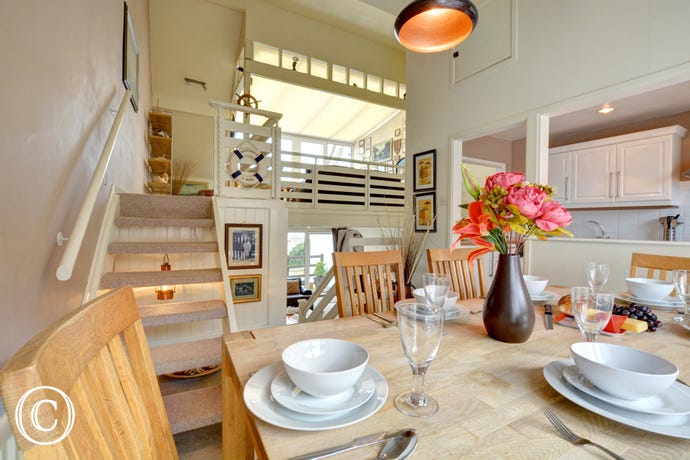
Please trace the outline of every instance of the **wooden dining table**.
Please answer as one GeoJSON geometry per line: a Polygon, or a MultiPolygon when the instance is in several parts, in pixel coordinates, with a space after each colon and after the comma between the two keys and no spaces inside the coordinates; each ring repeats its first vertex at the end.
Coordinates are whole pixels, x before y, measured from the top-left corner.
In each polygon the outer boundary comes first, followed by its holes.
{"type": "MultiPolygon", "coordinates": [[[[470,313],[446,322],[440,348],[426,375],[425,391],[440,403],[440,411],[430,418],[422,419],[405,416],[394,407],[395,396],[412,388],[412,373],[402,349],[397,327],[383,327],[377,318],[362,316],[239,332],[225,335],[223,346],[222,381],[223,403],[223,459],[258,458],[284,459],[351,441],[355,438],[379,431],[414,428],[420,437],[412,458],[427,459],[501,459],[608,458],[596,447],[574,445],[562,438],[542,413],[549,407],[577,434],[595,441],[628,459],[690,458],[690,440],[647,432],[598,415],[568,400],[548,384],[542,372],[549,363],[569,358],[569,345],[583,340],[579,330],[555,324],[551,331],[545,328],[543,304],[535,304],[536,321],[533,333],[524,344],[508,344],[489,338],[482,323],[482,299],[469,299],[458,303],[469,308],[470,313]],[[255,417],[244,405],[243,390],[251,375],[264,367],[280,361],[282,349],[296,341],[324,337],[349,340],[364,346],[370,354],[370,365],[385,377],[389,390],[386,401],[379,411],[362,421],[342,428],[317,431],[300,431],[276,427],[255,417]]],[[[627,333],[620,336],[600,336],[599,341],[624,345],[654,353],[675,363],[680,369],[679,379],[690,381],[690,333],[672,321],[673,310],[654,309],[664,325],[655,332],[627,333]]],[[[337,459],[375,458],[380,446],[363,448],[333,457],[337,459]]]]}

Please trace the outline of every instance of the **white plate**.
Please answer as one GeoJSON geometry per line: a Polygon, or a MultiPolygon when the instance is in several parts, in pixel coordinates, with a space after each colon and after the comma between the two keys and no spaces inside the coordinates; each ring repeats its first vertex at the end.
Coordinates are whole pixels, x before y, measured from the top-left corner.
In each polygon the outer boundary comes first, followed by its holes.
{"type": "Polygon", "coordinates": [[[678,382],[674,383],[668,390],[659,395],[644,398],[637,400],[626,400],[615,397],[604,392],[591,383],[578,369],[577,366],[568,366],[563,369],[563,376],[567,382],[579,390],[587,394],[612,405],[637,412],[652,414],[669,415],[683,415],[690,414],[690,389],[678,382]]]}
{"type": "Polygon", "coordinates": [[[277,402],[288,409],[305,414],[322,415],[338,414],[352,410],[362,405],[372,397],[375,391],[375,383],[371,373],[372,368],[366,368],[361,378],[356,382],[354,386],[342,393],[328,398],[318,398],[303,392],[294,393],[295,386],[285,371],[280,371],[271,384],[270,392],[277,402]]]}
{"type": "Polygon", "coordinates": [[[544,367],[543,374],[548,383],[563,396],[578,405],[602,416],[626,425],[647,431],[660,434],[679,438],[690,439],[690,415],[663,415],[645,414],[627,410],[614,406],[581,392],[567,383],[562,374],[564,368],[575,364],[572,359],[563,359],[551,363],[544,367]]]}
{"type": "Polygon", "coordinates": [[[540,293],[530,297],[533,302],[535,302],[552,301],[560,299],[561,296],[553,292],[546,290],[540,293]]]}
{"type": "Polygon", "coordinates": [[[616,297],[622,300],[638,303],[644,305],[656,307],[667,308],[681,307],[685,305],[680,299],[676,297],[672,297],[668,296],[661,299],[653,300],[640,298],[633,296],[630,292],[626,291],[616,295],[616,297]]]}
{"type": "MultiPolygon", "coordinates": [[[[445,306],[443,307],[445,320],[451,320],[456,319],[462,316],[468,316],[470,313],[470,309],[464,306],[455,304],[457,305],[445,306]]],[[[398,306],[403,303],[409,303],[411,299],[406,299],[398,301],[393,305],[397,312],[398,306]]]]}
{"type": "Polygon", "coordinates": [[[274,400],[270,393],[271,384],[279,372],[284,369],[281,361],[277,362],[258,371],[251,377],[245,386],[243,393],[245,405],[256,417],[268,423],[282,428],[305,431],[315,431],[339,428],[351,425],[369,417],[378,411],[386,401],[388,394],[388,386],[384,377],[371,366],[367,366],[367,370],[373,378],[375,385],[375,393],[368,401],[356,409],[342,414],[328,415],[316,415],[302,414],[287,409],[274,400]]]}

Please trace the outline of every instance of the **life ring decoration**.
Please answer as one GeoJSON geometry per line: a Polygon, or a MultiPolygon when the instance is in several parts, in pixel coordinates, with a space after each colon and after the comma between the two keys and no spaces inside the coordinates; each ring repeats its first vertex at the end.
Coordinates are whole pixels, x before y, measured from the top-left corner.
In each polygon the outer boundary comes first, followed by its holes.
{"type": "Polygon", "coordinates": [[[251,142],[241,144],[233,149],[226,169],[235,182],[242,187],[255,187],[263,183],[267,176],[268,166],[268,161],[263,153],[259,151],[251,142]]]}

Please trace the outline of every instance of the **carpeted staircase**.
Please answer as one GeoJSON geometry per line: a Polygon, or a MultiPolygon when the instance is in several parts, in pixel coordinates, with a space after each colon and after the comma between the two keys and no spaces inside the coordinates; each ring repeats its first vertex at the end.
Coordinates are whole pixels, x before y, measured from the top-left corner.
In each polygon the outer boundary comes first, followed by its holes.
{"type": "Polygon", "coordinates": [[[220,423],[222,417],[220,379],[217,374],[199,378],[175,379],[163,376],[176,372],[221,364],[221,335],[227,328],[227,313],[212,202],[210,197],[121,194],[119,208],[108,249],[110,271],[102,275],[100,289],[109,289],[129,285],[134,287],[141,316],[147,335],[173,433],[178,434],[220,423]],[[156,299],[155,288],[164,285],[175,285],[175,299],[162,301],[156,299]],[[172,266],[171,271],[161,271],[159,267],[166,253],[172,266]]]}

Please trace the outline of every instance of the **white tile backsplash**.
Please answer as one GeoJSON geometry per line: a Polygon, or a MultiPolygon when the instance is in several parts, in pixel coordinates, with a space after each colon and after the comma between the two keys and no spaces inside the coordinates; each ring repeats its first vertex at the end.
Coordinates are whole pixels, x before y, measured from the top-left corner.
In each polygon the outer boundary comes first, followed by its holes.
{"type": "Polygon", "coordinates": [[[679,204],[679,208],[649,209],[642,209],[581,211],[570,209],[574,221],[567,229],[572,232],[574,237],[583,238],[597,238],[600,233],[597,227],[586,221],[591,220],[599,222],[605,229],[608,236],[614,239],[637,240],[663,240],[663,228],[658,218],[670,215],[674,216],[680,214],[679,220],[686,223],[679,225],[676,229],[676,241],[690,241],[690,181],[682,181],[680,185],[680,195],[677,200],[679,204]]]}

